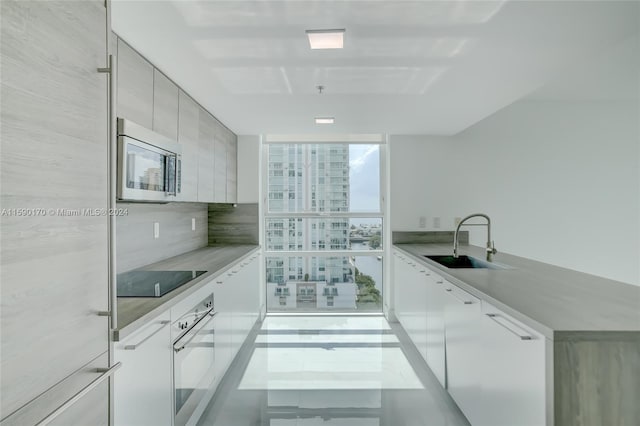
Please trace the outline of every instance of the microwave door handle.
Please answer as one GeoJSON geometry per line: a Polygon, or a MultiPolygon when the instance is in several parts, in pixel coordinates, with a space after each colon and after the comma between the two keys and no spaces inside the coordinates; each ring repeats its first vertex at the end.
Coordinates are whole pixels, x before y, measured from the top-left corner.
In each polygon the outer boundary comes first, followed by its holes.
{"type": "Polygon", "coordinates": [[[217,312],[210,311],[191,329],[195,331],[185,342],[181,344],[180,339],[174,343],[173,347],[175,352],[177,353],[185,349],[186,347],[198,334],[217,314],[217,312]],[[205,320],[204,319],[207,315],[209,318],[205,320]]]}
{"type": "Polygon", "coordinates": [[[165,185],[166,195],[176,196],[176,171],[177,159],[176,154],[170,154],[165,157],[165,185]]]}
{"type": "Polygon", "coordinates": [[[165,154],[164,159],[164,185],[165,195],[170,195],[170,190],[169,186],[170,182],[170,176],[169,178],[170,172],[170,156],[165,154]]]}
{"type": "Polygon", "coordinates": [[[181,191],[181,157],[180,155],[176,155],[176,159],[175,178],[175,189],[176,193],[180,193],[181,191]]]}

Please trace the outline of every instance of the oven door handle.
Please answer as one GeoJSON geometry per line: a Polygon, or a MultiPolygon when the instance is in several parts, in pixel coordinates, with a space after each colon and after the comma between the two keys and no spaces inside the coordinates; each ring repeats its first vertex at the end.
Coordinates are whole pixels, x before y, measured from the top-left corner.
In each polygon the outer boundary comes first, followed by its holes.
{"type": "Polygon", "coordinates": [[[188,344],[197,336],[199,331],[207,325],[218,313],[210,311],[205,315],[204,315],[202,319],[192,327],[192,330],[198,329],[191,335],[189,339],[182,344],[179,343],[180,339],[174,343],[173,347],[176,353],[181,351],[185,349],[188,344]],[[205,322],[204,319],[207,315],[209,317],[205,322]]]}

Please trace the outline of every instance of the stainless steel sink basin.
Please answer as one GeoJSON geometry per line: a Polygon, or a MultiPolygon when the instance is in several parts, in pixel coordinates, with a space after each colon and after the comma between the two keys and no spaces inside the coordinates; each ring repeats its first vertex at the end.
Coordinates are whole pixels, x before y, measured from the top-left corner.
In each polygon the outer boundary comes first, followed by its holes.
{"type": "Polygon", "coordinates": [[[485,261],[474,257],[463,255],[458,256],[457,258],[450,255],[426,255],[423,256],[434,261],[448,268],[455,269],[509,269],[508,266],[485,261]]]}

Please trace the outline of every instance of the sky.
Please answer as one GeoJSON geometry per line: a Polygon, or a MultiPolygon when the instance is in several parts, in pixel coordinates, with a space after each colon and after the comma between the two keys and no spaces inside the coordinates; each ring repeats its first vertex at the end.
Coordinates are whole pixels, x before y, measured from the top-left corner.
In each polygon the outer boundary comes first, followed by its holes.
{"type": "Polygon", "coordinates": [[[380,210],[380,156],[379,145],[370,145],[354,144],[349,146],[350,170],[350,211],[376,212],[380,210]]]}

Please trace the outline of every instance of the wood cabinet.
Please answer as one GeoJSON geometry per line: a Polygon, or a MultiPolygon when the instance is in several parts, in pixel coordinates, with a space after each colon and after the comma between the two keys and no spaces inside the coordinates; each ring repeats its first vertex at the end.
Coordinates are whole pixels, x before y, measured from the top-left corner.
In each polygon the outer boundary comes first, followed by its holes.
{"type": "MultiPolygon", "coordinates": [[[[2,297],[0,345],[1,349],[0,418],[3,424],[35,424],[101,375],[95,368],[108,368],[108,317],[97,314],[108,309],[108,217],[77,214],[83,208],[106,209],[108,174],[106,161],[108,150],[108,76],[96,70],[107,66],[107,10],[103,0],[88,0],[81,2],[44,2],[2,1],[0,5],[2,20],[2,102],[0,162],[2,189],[0,200],[4,212],[0,218],[0,290],[2,297]]],[[[56,419],[71,424],[104,424],[108,422],[108,379],[56,419]],[[104,402],[86,406],[87,400],[104,402]]]]}
{"type": "Polygon", "coordinates": [[[222,127],[219,123],[216,123],[216,135],[214,141],[214,168],[215,172],[214,181],[214,201],[220,203],[226,203],[226,195],[227,185],[226,181],[227,175],[227,145],[225,141],[225,136],[222,127]]]}
{"type": "Polygon", "coordinates": [[[173,397],[172,352],[171,331],[170,327],[171,319],[170,311],[166,311],[138,331],[124,340],[114,344],[115,350],[114,356],[116,361],[122,363],[122,367],[115,381],[114,396],[114,410],[115,424],[124,426],[129,425],[162,425],[171,426],[173,415],[173,397]]]}
{"type": "Polygon", "coordinates": [[[237,182],[237,197],[236,199],[238,203],[259,203],[259,186],[260,152],[261,148],[260,141],[260,137],[255,134],[250,136],[236,136],[237,154],[236,162],[237,166],[236,174],[237,182]]]}
{"type": "Polygon", "coordinates": [[[149,129],[153,129],[154,85],[154,70],[153,66],[121,39],[118,39],[117,60],[117,100],[116,115],[134,122],[149,129]]]}
{"type": "Polygon", "coordinates": [[[480,365],[482,396],[482,408],[478,424],[486,426],[536,426],[546,424],[546,367],[545,362],[546,338],[483,300],[480,339],[482,355],[480,365]]]}
{"type": "Polygon", "coordinates": [[[204,202],[233,203],[237,202],[237,136],[199,105],[167,77],[122,40],[114,36],[117,43],[117,100],[116,115],[130,120],[173,140],[177,140],[182,146],[182,171],[181,192],[176,201],[193,202],[204,202]]]}
{"type": "Polygon", "coordinates": [[[199,107],[199,131],[198,154],[198,202],[214,202],[214,139],[215,119],[208,112],[199,107]]]}
{"type": "Polygon", "coordinates": [[[226,147],[226,203],[237,203],[237,136],[231,132],[227,130],[226,147]]]}
{"type": "Polygon", "coordinates": [[[183,91],[179,91],[178,114],[178,140],[182,149],[181,180],[181,191],[179,195],[179,201],[193,202],[198,201],[198,178],[199,156],[199,129],[200,109],[196,102],[183,91]]]}
{"type": "Polygon", "coordinates": [[[178,135],[179,97],[179,90],[177,86],[163,74],[154,68],[153,73],[153,125],[152,129],[156,132],[165,136],[176,142],[178,135]]]}

